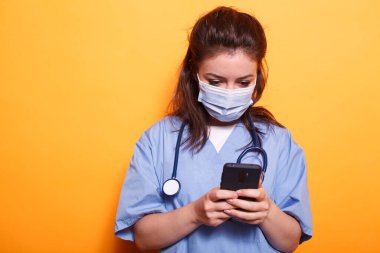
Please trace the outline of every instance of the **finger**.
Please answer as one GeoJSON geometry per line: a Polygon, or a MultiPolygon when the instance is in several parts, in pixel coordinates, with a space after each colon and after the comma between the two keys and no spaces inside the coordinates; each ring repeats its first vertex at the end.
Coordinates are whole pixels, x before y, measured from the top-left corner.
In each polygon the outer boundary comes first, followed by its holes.
{"type": "Polygon", "coordinates": [[[236,208],[234,206],[230,204],[225,201],[221,201],[219,202],[214,202],[214,210],[219,211],[227,210],[236,208]]]}
{"type": "Polygon", "coordinates": [[[210,195],[210,200],[214,202],[221,200],[237,198],[238,196],[238,195],[235,191],[225,190],[216,189],[212,191],[210,195]]]}
{"type": "Polygon", "coordinates": [[[261,187],[257,189],[242,189],[237,191],[238,195],[242,197],[254,198],[254,200],[259,202],[264,200],[266,197],[266,193],[263,187],[261,187]]]}
{"type": "Polygon", "coordinates": [[[262,191],[259,189],[241,189],[237,191],[238,196],[241,197],[245,197],[252,198],[257,200],[261,198],[262,191]]]}
{"type": "Polygon", "coordinates": [[[211,221],[210,221],[207,223],[206,224],[210,226],[216,227],[220,225],[226,221],[227,220],[231,218],[232,217],[226,216],[228,217],[224,218],[215,219],[211,221]]]}
{"type": "Polygon", "coordinates": [[[230,217],[226,212],[225,214],[224,210],[219,210],[221,211],[216,211],[208,212],[205,216],[208,220],[223,219],[229,218],[230,217]]]}
{"type": "Polygon", "coordinates": [[[226,220],[232,217],[225,212],[223,211],[220,212],[219,211],[215,218],[217,219],[221,219],[226,220]]]}
{"type": "Polygon", "coordinates": [[[225,210],[225,214],[226,213],[232,217],[233,217],[240,220],[251,223],[256,224],[255,222],[260,223],[265,217],[265,212],[247,212],[240,210],[234,209],[230,209],[232,210],[225,210]]]}
{"type": "Polygon", "coordinates": [[[210,212],[206,215],[208,220],[212,220],[221,219],[225,219],[232,218],[224,211],[226,210],[218,210],[220,211],[216,211],[210,212]]]}
{"type": "Polygon", "coordinates": [[[231,205],[235,208],[238,208],[243,209],[247,211],[254,212],[265,211],[269,208],[269,204],[268,203],[263,201],[261,202],[253,201],[238,199],[230,199],[226,201],[226,202],[231,205]]]}
{"type": "Polygon", "coordinates": [[[261,187],[258,189],[260,192],[260,196],[256,198],[256,201],[261,202],[259,201],[263,201],[266,197],[267,196],[265,191],[263,187],[261,187]]]}

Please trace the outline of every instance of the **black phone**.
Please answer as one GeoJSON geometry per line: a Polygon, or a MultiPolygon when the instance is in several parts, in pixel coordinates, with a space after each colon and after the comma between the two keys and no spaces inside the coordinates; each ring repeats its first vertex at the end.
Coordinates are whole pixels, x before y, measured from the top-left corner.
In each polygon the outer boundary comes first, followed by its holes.
{"type": "Polygon", "coordinates": [[[259,182],[261,177],[262,169],[260,165],[252,164],[227,163],[226,163],[223,168],[223,172],[221,178],[221,183],[220,188],[222,189],[231,190],[235,191],[241,189],[257,189],[259,186],[259,182]]]}

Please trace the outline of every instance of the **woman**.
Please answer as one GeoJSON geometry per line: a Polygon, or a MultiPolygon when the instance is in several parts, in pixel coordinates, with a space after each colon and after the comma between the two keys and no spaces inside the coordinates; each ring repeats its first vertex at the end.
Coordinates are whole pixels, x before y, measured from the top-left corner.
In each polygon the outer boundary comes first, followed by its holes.
{"type": "MultiPolygon", "coordinates": [[[[121,193],[115,228],[116,235],[127,240],[134,240],[140,249],[160,249],[164,252],[290,252],[295,250],[300,243],[310,238],[312,234],[311,216],[305,164],[303,151],[293,140],[289,132],[266,109],[252,106],[261,98],[266,82],[264,60],[266,49],[266,39],[262,26],[254,17],[227,7],[219,7],[199,19],[194,26],[189,39],[189,47],[182,65],[176,92],[171,104],[172,113],[157,123],[144,133],[136,144],[134,152],[121,193]],[[258,189],[244,189],[236,191],[223,190],[219,187],[223,164],[235,161],[244,148],[252,144],[250,118],[254,122],[261,146],[267,153],[267,170],[264,180],[258,189]],[[176,177],[180,182],[180,191],[174,195],[163,193],[163,184],[172,177],[176,144],[181,126],[184,126],[178,156],[178,169],[176,177]]],[[[263,160],[258,153],[250,153],[243,158],[242,163],[262,164],[263,160]]]]}

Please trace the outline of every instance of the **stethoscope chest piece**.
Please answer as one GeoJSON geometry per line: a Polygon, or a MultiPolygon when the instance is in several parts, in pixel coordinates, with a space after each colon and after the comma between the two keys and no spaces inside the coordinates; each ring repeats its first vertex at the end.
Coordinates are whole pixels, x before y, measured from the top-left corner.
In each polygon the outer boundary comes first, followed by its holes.
{"type": "MultiPolygon", "coordinates": [[[[172,176],[171,178],[165,181],[162,187],[162,190],[165,195],[171,197],[177,195],[180,190],[181,186],[179,180],[176,179],[178,160],[182,135],[186,124],[183,122],[180,129],[178,134],[177,141],[175,149],[175,154],[173,167],[172,176]]],[[[264,149],[260,147],[260,144],[258,136],[255,130],[255,127],[252,119],[249,115],[248,119],[251,126],[251,133],[253,140],[254,146],[246,148],[240,155],[238,158],[237,163],[241,163],[242,158],[249,152],[257,152],[262,156],[263,160],[263,169],[262,180],[264,180],[263,176],[266,171],[267,163],[267,155],[264,149]]]]}
{"type": "Polygon", "coordinates": [[[179,181],[178,180],[174,178],[167,179],[164,183],[162,188],[165,195],[168,196],[175,196],[179,191],[181,186],[179,181]]]}

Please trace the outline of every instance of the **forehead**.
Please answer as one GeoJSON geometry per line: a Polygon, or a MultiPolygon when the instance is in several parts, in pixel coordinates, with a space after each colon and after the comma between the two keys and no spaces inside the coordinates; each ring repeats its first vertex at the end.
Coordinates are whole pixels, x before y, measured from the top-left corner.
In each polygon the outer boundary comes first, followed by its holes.
{"type": "Polygon", "coordinates": [[[256,74],[258,65],[257,61],[244,52],[239,50],[240,51],[228,52],[222,52],[212,56],[212,57],[207,58],[200,62],[199,67],[199,72],[203,74],[211,73],[227,77],[235,77],[242,76],[250,74],[256,74]]]}

